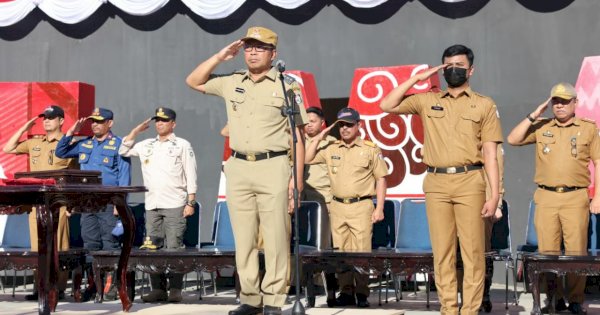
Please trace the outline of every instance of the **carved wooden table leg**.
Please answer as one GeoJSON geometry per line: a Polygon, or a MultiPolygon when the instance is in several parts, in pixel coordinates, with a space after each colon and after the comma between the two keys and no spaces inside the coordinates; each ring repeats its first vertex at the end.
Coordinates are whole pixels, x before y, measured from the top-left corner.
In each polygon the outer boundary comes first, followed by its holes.
{"type": "Polygon", "coordinates": [[[49,277],[49,303],[51,312],[55,312],[58,301],[58,290],[57,286],[59,270],[60,270],[59,264],[58,243],[58,238],[57,238],[59,219],[59,213],[60,205],[56,203],[50,204],[50,213],[52,217],[52,223],[48,226],[52,228],[52,246],[48,249],[52,248],[51,265],[51,271],[49,277]]]}
{"type": "Polygon", "coordinates": [[[540,289],[539,285],[540,285],[539,281],[540,273],[536,264],[531,264],[528,273],[528,279],[530,287],[532,291],[533,301],[533,305],[532,310],[530,314],[533,315],[541,315],[540,300],[540,289]]]}
{"type": "Polygon", "coordinates": [[[48,299],[48,295],[50,287],[50,278],[52,257],[53,239],[52,230],[53,220],[48,208],[44,203],[36,206],[37,210],[36,215],[38,234],[38,306],[39,314],[47,315],[50,314],[50,305],[48,299]]]}
{"type": "Polygon", "coordinates": [[[134,240],[135,230],[135,221],[131,210],[127,205],[124,194],[112,197],[112,203],[116,206],[124,228],[123,245],[120,256],[116,276],[116,283],[124,312],[128,312],[132,305],[132,303],[127,293],[127,270],[128,262],[134,240]]]}
{"type": "Polygon", "coordinates": [[[76,302],[81,302],[81,287],[83,272],[83,263],[85,262],[85,258],[84,257],[84,262],[78,267],[73,271],[73,292],[74,298],[76,302]]]}

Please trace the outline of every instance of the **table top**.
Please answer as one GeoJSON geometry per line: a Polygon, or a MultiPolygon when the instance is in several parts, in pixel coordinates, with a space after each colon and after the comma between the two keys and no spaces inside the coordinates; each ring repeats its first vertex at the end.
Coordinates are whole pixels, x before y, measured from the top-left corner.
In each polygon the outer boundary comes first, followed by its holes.
{"type": "MultiPolygon", "coordinates": [[[[235,256],[235,251],[229,250],[220,250],[217,248],[206,249],[200,248],[186,248],[182,249],[166,249],[152,250],[132,249],[129,257],[166,257],[170,256],[183,257],[210,257],[235,256]]],[[[105,257],[119,257],[120,251],[94,251],[90,253],[92,256],[105,257]]]]}
{"type": "Polygon", "coordinates": [[[392,248],[390,249],[376,249],[368,252],[362,251],[351,251],[329,250],[306,251],[301,253],[302,257],[315,258],[320,258],[318,257],[327,258],[335,257],[344,258],[370,258],[377,259],[406,258],[429,258],[434,256],[430,250],[418,250],[414,249],[408,250],[396,249],[392,248]]]}
{"type": "Polygon", "coordinates": [[[523,260],[544,261],[563,261],[567,262],[572,261],[583,261],[600,262],[600,251],[596,250],[584,251],[586,252],[574,251],[571,252],[567,251],[552,251],[529,253],[523,254],[523,260]]]}

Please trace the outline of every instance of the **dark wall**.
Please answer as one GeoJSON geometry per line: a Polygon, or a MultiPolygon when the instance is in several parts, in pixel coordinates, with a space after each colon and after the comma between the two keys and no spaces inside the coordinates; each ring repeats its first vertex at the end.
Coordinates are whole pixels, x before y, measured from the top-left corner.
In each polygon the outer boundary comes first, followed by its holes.
{"type": "MultiPolygon", "coordinates": [[[[583,57],[600,54],[599,2],[595,0],[563,1],[467,1],[461,4],[442,4],[438,0],[391,1],[375,9],[355,9],[338,0],[312,1],[296,10],[285,10],[272,7],[264,1],[250,1],[229,19],[210,21],[197,17],[178,1],[172,0],[166,8],[149,17],[130,17],[107,4],[90,19],[72,27],[49,20],[38,10],[16,26],[0,29],[0,81],[59,81],[74,80],[88,82],[96,86],[96,104],[115,110],[115,132],[122,136],[148,116],[156,106],[171,106],[178,112],[177,135],[190,140],[197,154],[199,182],[199,198],[204,206],[201,238],[206,241],[210,236],[210,223],[217,193],[223,142],[218,132],[227,120],[222,100],[196,93],[185,86],[184,79],[196,65],[245,33],[247,26],[262,25],[275,29],[280,35],[279,52],[290,68],[306,70],[315,74],[321,98],[347,98],[354,69],[358,67],[422,63],[439,64],[442,50],[453,43],[464,43],[474,49],[476,71],[472,83],[475,89],[494,98],[499,106],[505,135],[520,120],[546,98],[552,85],[559,81],[575,82],[583,57]]],[[[532,148],[506,147],[506,196],[512,207],[513,243],[523,242],[526,223],[527,205],[534,189],[532,182],[534,164],[532,148]]],[[[243,61],[239,58],[218,67],[223,72],[243,67],[243,61]]],[[[134,185],[142,182],[137,160],[134,165],[134,185]]],[[[144,136],[154,136],[150,130],[144,136]]]]}

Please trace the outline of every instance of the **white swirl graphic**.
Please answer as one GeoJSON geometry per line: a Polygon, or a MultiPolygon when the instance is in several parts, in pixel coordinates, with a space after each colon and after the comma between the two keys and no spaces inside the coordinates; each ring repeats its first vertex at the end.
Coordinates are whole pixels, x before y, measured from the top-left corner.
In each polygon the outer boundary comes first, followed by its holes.
{"type": "Polygon", "coordinates": [[[376,71],[369,73],[361,78],[358,83],[357,87],[358,97],[363,101],[369,103],[373,103],[379,101],[383,96],[383,87],[379,84],[375,84],[375,88],[377,89],[377,95],[374,97],[368,97],[363,94],[362,87],[365,81],[373,77],[380,76],[384,76],[390,80],[394,88],[398,86],[398,83],[395,77],[390,72],[386,71],[376,71]]]}
{"type": "MultiPolygon", "coordinates": [[[[411,73],[411,77],[415,76],[419,71],[424,70],[429,68],[430,67],[426,64],[422,64],[414,68],[411,73]]],[[[420,90],[428,90],[429,88],[429,84],[426,82],[422,84],[417,84],[413,85],[413,88],[420,90]]]]}

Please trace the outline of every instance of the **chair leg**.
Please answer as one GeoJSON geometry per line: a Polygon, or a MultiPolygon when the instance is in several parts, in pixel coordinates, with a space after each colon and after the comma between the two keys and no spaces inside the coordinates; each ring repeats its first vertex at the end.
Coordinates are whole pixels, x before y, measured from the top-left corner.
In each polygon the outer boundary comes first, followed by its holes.
{"type": "Polygon", "coordinates": [[[509,269],[508,261],[508,257],[505,261],[505,309],[508,310],[508,267],[509,269]]]}
{"type": "Polygon", "coordinates": [[[1,278],[0,279],[0,288],[1,288],[3,293],[5,293],[4,283],[3,282],[1,278]]]}
{"type": "Polygon", "coordinates": [[[398,301],[403,299],[403,294],[401,282],[400,278],[397,274],[396,277],[395,284],[398,289],[399,293],[397,296],[397,303],[398,301]],[[398,298],[399,296],[399,300],[398,298]]]}
{"type": "Polygon", "coordinates": [[[381,296],[382,286],[383,285],[382,282],[383,275],[382,273],[379,277],[379,281],[378,296],[378,306],[382,306],[381,300],[381,296]]]}
{"type": "Polygon", "coordinates": [[[386,283],[385,300],[386,305],[388,302],[388,293],[390,277],[391,271],[387,270],[385,275],[386,275],[386,283]]]}
{"type": "Polygon", "coordinates": [[[519,305],[518,293],[517,284],[517,274],[516,265],[513,259],[512,262],[512,269],[513,279],[514,293],[514,297],[515,305],[519,305]]]}
{"type": "Polygon", "coordinates": [[[426,307],[429,308],[430,306],[430,276],[427,272],[425,275],[426,281],[426,307]]]}
{"type": "Polygon", "coordinates": [[[13,298],[15,297],[16,281],[17,278],[16,273],[17,273],[16,269],[13,269],[13,277],[12,290],[13,288],[12,292],[12,296],[13,298]]]}
{"type": "Polygon", "coordinates": [[[211,272],[211,279],[213,286],[214,296],[217,296],[217,290],[216,281],[215,272],[211,272]]]}

